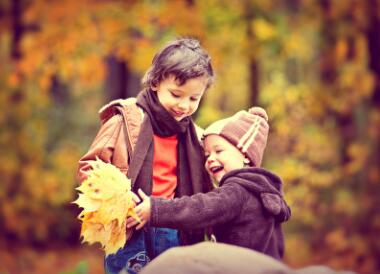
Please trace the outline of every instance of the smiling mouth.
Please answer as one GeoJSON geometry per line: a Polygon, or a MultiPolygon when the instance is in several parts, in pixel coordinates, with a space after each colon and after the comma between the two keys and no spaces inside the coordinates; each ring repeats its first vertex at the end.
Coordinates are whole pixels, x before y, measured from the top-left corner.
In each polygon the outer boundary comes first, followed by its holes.
{"type": "Polygon", "coordinates": [[[173,116],[178,117],[184,116],[186,114],[183,112],[178,112],[173,110],[171,111],[173,115],[173,116]]]}
{"type": "Polygon", "coordinates": [[[223,170],[223,166],[215,166],[217,167],[212,167],[208,169],[210,170],[212,174],[215,174],[223,170]]]}

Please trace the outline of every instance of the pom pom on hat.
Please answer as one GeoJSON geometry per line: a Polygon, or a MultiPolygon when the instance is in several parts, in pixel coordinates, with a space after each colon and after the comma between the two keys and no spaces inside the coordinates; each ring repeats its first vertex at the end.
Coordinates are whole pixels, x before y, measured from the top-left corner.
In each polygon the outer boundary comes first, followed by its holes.
{"type": "Polygon", "coordinates": [[[260,167],[262,160],[264,151],[266,146],[269,129],[268,120],[268,116],[265,110],[259,107],[253,107],[246,111],[240,111],[231,117],[214,122],[210,126],[206,128],[203,134],[203,139],[208,135],[214,134],[219,135],[224,138],[236,147],[249,159],[253,166],[260,167]]]}

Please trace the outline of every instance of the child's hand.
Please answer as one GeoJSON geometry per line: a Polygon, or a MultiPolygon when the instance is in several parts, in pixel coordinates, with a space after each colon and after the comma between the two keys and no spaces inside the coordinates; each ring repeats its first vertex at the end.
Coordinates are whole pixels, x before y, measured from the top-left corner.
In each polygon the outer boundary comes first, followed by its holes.
{"type": "Polygon", "coordinates": [[[134,204],[135,207],[141,200],[138,195],[131,191],[132,195],[132,200],[134,204]]]}
{"type": "Polygon", "coordinates": [[[136,226],[137,231],[138,230],[144,227],[146,223],[150,220],[151,208],[150,198],[140,189],[139,188],[138,193],[142,199],[142,203],[135,207],[135,211],[141,221],[141,223],[140,223],[132,217],[129,217],[126,222],[128,228],[130,228],[136,226]]]}

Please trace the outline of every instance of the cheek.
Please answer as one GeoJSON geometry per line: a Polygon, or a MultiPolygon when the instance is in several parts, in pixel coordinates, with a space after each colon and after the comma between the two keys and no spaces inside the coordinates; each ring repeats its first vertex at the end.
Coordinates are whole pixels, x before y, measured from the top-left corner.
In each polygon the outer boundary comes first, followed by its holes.
{"type": "Polygon", "coordinates": [[[192,102],[190,105],[190,109],[191,107],[192,112],[194,112],[198,109],[200,101],[199,103],[199,101],[197,102],[192,102]]]}
{"type": "Polygon", "coordinates": [[[159,91],[156,92],[158,100],[161,104],[165,101],[164,99],[166,98],[163,97],[161,92],[159,91]]]}
{"type": "Polygon", "coordinates": [[[172,103],[169,97],[167,96],[158,96],[158,98],[161,104],[166,108],[167,108],[167,107],[172,105],[172,103]]]}
{"type": "Polygon", "coordinates": [[[236,157],[238,156],[232,154],[228,156],[224,159],[225,167],[230,170],[242,168],[244,166],[243,162],[244,161],[239,158],[241,157],[236,157]]]}

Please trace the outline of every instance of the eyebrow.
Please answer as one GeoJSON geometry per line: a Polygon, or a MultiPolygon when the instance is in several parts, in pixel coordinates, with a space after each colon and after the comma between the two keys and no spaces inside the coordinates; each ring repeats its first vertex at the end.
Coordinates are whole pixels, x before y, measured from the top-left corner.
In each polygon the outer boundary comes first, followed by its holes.
{"type": "Polygon", "coordinates": [[[183,93],[184,91],[180,89],[174,88],[169,88],[167,89],[171,92],[175,91],[173,92],[179,92],[183,93]]]}
{"type": "Polygon", "coordinates": [[[219,144],[216,144],[211,146],[213,147],[211,148],[216,149],[220,149],[224,147],[219,144]]]}
{"type": "MultiPolygon", "coordinates": [[[[180,89],[174,88],[169,88],[167,89],[171,92],[177,92],[184,93],[186,92],[180,89]]],[[[190,95],[192,96],[190,97],[195,97],[202,96],[202,92],[199,93],[190,95]]]]}
{"type": "Polygon", "coordinates": [[[202,94],[193,94],[192,97],[198,97],[202,96],[202,94]]]}

